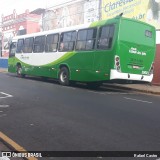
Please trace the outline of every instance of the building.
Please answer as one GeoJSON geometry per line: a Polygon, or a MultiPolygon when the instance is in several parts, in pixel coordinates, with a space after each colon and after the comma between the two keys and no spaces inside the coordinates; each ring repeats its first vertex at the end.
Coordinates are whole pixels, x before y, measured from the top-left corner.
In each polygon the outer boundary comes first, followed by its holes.
{"type": "Polygon", "coordinates": [[[75,25],[96,21],[100,19],[100,9],[99,11],[100,4],[100,0],[76,0],[71,2],[57,6],[46,9],[46,10],[42,15],[42,19],[41,30],[44,31],[53,29],[58,28],[67,27],[75,25]]]}
{"type": "Polygon", "coordinates": [[[157,30],[156,38],[156,42],[157,46],[156,55],[154,65],[154,75],[152,83],[156,85],[160,85],[160,30],[157,30]]]}
{"type": "Polygon", "coordinates": [[[38,32],[40,31],[39,22],[41,15],[35,14],[30,13],[29,10],[27,10],[23,13],[18,15],[16,12],[16,10],[13,10],[13,13],[9,15],[5,16],[2,15],[2,22],[1,26],[2,30],[2,37],[1,35],[2,43],[2,52],[1,56],[4,57],[8,57],[9,45],[13,37],[17,35],[29,34],[30,33],[38,32]]]}

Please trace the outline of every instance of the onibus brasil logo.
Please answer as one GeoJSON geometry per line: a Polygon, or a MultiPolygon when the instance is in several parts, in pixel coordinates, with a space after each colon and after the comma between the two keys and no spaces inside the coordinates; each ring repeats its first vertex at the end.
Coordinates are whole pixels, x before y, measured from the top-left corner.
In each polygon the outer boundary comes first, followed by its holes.
{"type": "Polygon", "coordinates": [[[11,157],[20,158],[35,157],[42,157],[41,153],[31,152],[33,153],[29,153],[27,152],[23,153],[17,152],[19,153],[13,152],[0,152],[2,153],[2,157],[0,157],[0,160],[11,160],[9,158],[11,157]]]}

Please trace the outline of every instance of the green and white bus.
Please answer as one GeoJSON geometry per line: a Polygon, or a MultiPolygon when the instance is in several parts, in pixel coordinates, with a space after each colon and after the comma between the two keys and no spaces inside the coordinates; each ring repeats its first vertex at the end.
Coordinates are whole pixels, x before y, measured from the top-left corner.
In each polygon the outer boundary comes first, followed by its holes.
{"type": "Polygon", "coordinates": [[[59,80],[60,84],[67,85],[74,81],[83,82],[94,85],[99,85],[103,82],[109,80],[130,80],[151,82],[153,77],[153,67],[156,47],[155,40],[155,36],[156,32],[154,27],[146,23],[131,19],[125,18],[120,16],[108,20],[104,20],[87,24],[64,28],[47,31],[31,34],[20,36],[13,38],[10,48],[10,53],[8,63],[8,72],[17,73],[18,76],[23,76],[28,75],[44,77],[55,78],[59,80]]]}

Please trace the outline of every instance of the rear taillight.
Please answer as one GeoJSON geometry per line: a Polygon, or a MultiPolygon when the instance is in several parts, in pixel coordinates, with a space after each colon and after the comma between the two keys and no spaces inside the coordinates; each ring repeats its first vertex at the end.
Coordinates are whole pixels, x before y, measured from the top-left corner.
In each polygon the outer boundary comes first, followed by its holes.
{"type": "Polygon", "coordinates": [[[120,72],[121,69],[120,64],[120,57],[116,55],[115,58],[115,66],[116,70],[120,72]]]}
{"type": "Polygon", "coordinates": [[[152,64],[149,71],[149,75],[153,74],[154,67],[154,63],[152,63],[152,64]]]}

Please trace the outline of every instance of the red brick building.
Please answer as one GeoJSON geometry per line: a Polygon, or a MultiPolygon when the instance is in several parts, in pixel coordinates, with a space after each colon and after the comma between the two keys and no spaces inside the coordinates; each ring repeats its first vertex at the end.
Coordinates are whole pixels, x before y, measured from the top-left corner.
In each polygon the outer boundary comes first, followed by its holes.
{"type": "Polygon", "coordinates": [[[34,14],[29,12],[29,10],[27,10],[23,13],[18,15],[16,12],[16,10],[13,10],[13,13],[9,15],[5,16],[2,15],[2,57],[8,57],[9,44],[12,38],[17,35],[27,34],[31,33],[38,32],[40,31],[39,22],[41,15],[34,14]]]}
{"type": "Polygon", "coordinates": [[[152,84],[160,85],[160,33],[159,29],[156,33],[156,47],[157,45],[156,50],[156,55],[154,65],[154,76],[152,82],[152,84]]]}

